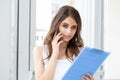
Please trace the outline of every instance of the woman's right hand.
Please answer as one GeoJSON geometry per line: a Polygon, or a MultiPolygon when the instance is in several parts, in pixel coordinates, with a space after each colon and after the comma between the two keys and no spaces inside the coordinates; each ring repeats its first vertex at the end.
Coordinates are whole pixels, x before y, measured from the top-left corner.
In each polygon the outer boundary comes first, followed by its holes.
{"type": "Polygon", "coordinates": [[[64,41],[60,40],[62,38],[62,33],[55,34],[53,38],[53,41],[52,41],[52,51],[53,51],[53,54],[57,54],[57,55],[59,54],[59,46],[60,46],[60,44],[64,41]],[[60,41],[59,40],[60,40],[60,41]]]}

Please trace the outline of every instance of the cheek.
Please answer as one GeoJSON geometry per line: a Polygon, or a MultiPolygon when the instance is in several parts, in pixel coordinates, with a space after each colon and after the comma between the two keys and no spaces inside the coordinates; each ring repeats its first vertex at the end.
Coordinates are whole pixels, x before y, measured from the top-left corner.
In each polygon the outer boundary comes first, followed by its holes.
{"type": "Polygon", "coordinates": [[[73,35],[75,35],[77,31],[76,29],[74,32],[73,30],[73,35]]]}
{"type": "Polygon", "coordinates": [[[72,37],[74,37],[76,33],[76,31],[74,31],[72,35],[72,37]]]}
{"type": "Polygon", "coordinates": [[[65,29],[61,28],[59,28],[59,31],[62,33],[66,32],[65,31],[65,29]]]}

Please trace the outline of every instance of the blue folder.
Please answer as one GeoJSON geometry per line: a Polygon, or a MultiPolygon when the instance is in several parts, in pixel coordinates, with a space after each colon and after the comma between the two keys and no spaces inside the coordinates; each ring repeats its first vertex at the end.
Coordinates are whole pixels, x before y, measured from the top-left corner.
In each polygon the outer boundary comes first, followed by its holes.
{"type": "Polygon", "coordinates": [[[99,49],[89,47],[85,47],[76,58],[72,65],[71,66],[63,77],[62,80],[81,80],[83,75],[86,75],[88,73],[92,74],[93,76],[94,74],[97,70],[102,64],[106,58],[107,58],[110,53],[99,49]]]}

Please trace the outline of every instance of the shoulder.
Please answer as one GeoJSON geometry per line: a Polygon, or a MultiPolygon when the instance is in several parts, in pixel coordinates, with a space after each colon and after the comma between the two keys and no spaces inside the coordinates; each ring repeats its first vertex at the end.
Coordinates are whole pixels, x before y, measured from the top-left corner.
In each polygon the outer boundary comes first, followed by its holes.
{"type": "Polygon", "coordinates": [[[35,46],[33,49],[33,58],[35,69],[40,70],[37,68],[41,67],[38,65],[43,65],[44,61],[43,60],[43,47],[41,46],[35,46]]]}
{"type": "Polygon", "coordinates": [[[35,46],[33,49],[33,55],[36,59],[36,57],[42,58],[43,54],[43,47],[41,46],[35,46]]]}
{"type": "Polygon", "coordinates": [[[33,51],[39,51],[43,50],[43,47],[41,46],[35,46],[33,49],[33,51]]]}

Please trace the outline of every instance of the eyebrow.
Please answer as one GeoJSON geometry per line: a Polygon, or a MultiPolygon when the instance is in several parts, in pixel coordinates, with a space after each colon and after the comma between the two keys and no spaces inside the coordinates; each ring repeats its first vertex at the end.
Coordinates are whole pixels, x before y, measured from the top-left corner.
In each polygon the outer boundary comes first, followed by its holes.
{"type": "MultiPolygon", "coordinates": [[[[61,23],[64,24],[69,25],[69,24],[65,22],[61,23]]],[[[73,24],[75,25],[71,25],[73,26],[77,26],[77,24],[73,24]]]]}

